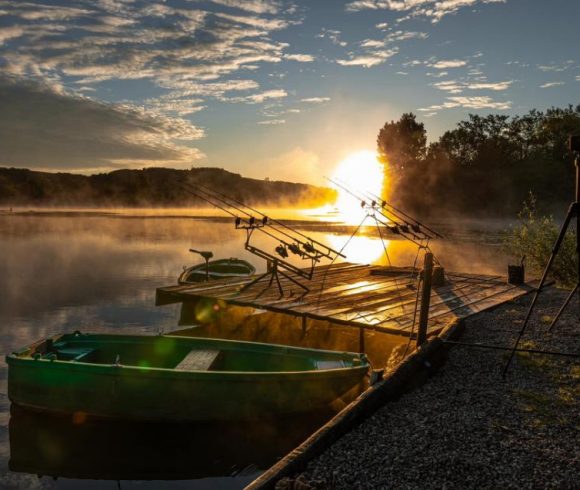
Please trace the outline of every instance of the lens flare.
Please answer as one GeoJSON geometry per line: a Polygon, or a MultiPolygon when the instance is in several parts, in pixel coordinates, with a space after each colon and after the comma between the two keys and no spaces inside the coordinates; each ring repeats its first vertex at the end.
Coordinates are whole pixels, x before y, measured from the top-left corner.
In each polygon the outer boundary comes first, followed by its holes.
{"type": "MultiPolygon", "coordinates": [[[[381,196],[383,188],[384,172],[375,152],[368,150],[364,150],[352,154],[340,162],[334,174],[332,179],[344,185],[358,194],[365,192],[370,193],[377,196],[381,196]]],[[[336,202],[336,207],[343,217],[345,223],[350,224],[357,224],[365,217],[365,210],[361,208],[361,202],[344,190],[335,185],[338,194],[338,198],[336,202]]]]}

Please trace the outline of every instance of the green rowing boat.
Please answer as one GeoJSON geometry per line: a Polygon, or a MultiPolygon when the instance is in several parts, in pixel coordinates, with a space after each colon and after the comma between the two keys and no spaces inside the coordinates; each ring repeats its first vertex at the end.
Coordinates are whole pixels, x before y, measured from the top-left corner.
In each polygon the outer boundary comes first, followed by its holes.
{"type": "Polygon", "coordinates": [[[364,354],[307,349],[277,345],[192,337],[86,334],[76,332],[43,340],[5,357],[9,367],[8,394],[13,403],[42,411],[116,418],[175,421],[238,420],[281,416],[323,409],[360,383],[368,370],[369,364],[364,354]]]}
{"type": "Polygon", "coordinates": [[[220,279],[246,277],[255,273],[256,269],[252,264],[245,260],[235,258],[221,259],[212,261],[208,260],[214,255],[210,252],[202,251],[201,252],[190,248],[190,251],[202,254],[206,261],[205,263],[195,265],[189,268],[185,267],[183,271],[178,278],[178,283],[182,285],[191,284],[220,279]]]}

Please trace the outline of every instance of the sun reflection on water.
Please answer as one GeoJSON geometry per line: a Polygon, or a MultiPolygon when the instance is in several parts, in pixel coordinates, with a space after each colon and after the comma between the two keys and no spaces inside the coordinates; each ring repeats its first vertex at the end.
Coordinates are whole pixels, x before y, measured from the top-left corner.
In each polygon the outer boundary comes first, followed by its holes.
{"type": "Polygon", "coordinates": [[[344,235],[327,234],[326,238],[331,247],[340,250],[348,242],[343,252],[347,257],[348,262],[368,264],[375,263],[381,263],[385,255],[385,247],[387,251],[390,244],[389,240],[382,241],[380,238],[364,236],[355,236],[350,238],[344,235]]]}

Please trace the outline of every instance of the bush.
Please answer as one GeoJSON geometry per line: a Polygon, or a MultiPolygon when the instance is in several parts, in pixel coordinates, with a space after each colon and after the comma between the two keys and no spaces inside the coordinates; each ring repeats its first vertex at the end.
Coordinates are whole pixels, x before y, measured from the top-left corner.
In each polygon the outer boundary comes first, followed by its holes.
{"type": "MultiPolygon", "coordinates": [[[[552,216],[537,216],[535,197],[531,193],[529,197],[524,203],[522,211],[518,214],[518,224],[512,227],[505,233],[504,246],[508,254],[518,257],[525,256],[527,268],[535,273],[541,273],[547,264],[554,244],[559,234],[560,225],[555,222],[552,216]]],[[[576,284],[578,267],[574,229],[573,222],[562,243],[551,269],[551,275],[561,287],[570,287],[576,284]]]]}

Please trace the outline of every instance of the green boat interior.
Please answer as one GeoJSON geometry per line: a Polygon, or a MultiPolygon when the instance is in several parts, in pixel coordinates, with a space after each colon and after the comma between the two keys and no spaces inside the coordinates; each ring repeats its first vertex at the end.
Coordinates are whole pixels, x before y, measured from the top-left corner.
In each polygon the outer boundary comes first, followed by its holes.
{"type": "MultiPolygon", "coordinates": [[[[252,272],[249,267],[242,263],[230,262],[220,263],[210,264],[209,268],[210,272],[228,274],[248,274],[252,272]]],[[[205,265],[201,264],[196,268],[196,272],[205,272],[205,265]]]]}
{"type": "Polygon", "coordinates": [[[16,357],[80,363],[127,366],[148,369],[170,369],[181,371],[278,372],[323,370],[360,366],[365,363],[365,359],[356,355],[336,352],[289,348],[262,344],[167,336],[145,337],[114,335],[98,335],[69,334],[42,341],[14,354],[16,357]]]}

